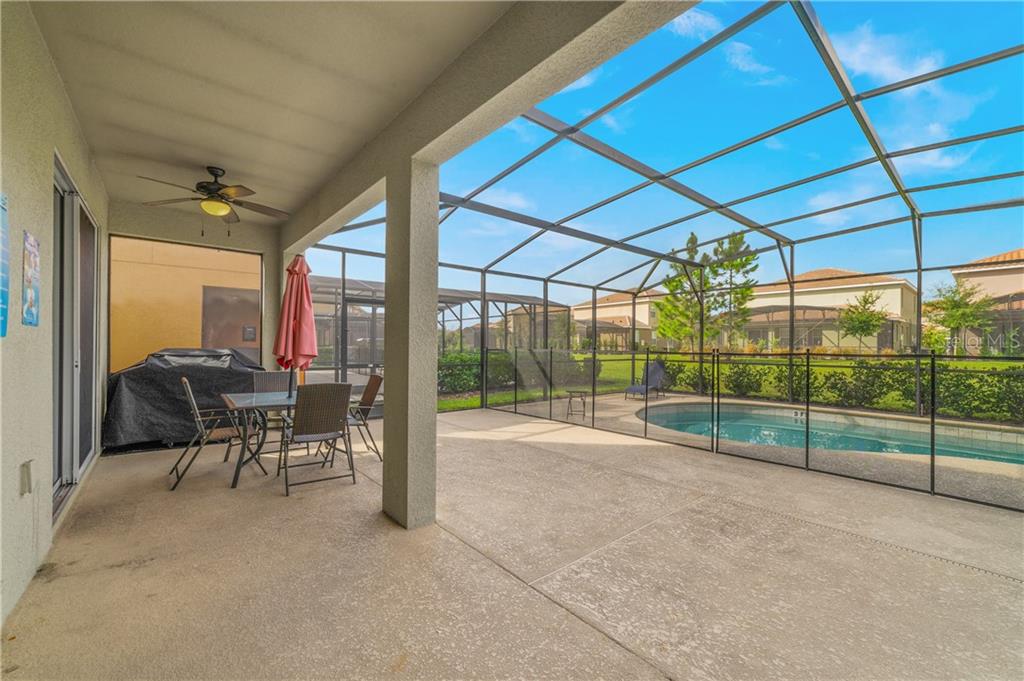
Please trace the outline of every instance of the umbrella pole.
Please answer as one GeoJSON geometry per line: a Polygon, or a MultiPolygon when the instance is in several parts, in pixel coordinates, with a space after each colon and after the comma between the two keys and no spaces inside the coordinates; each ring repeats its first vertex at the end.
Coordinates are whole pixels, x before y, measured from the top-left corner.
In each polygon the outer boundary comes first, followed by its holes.
{"type": "MultiPolygon", "coordinates": [[[[289,402],[294,392],[294,383],[295,377],[294,364],[289,369],[288,397],[289,402]]],[[[291,416],[291,407],[290,403],[287,410],[287,414],[290,419],[291,416]]]]}

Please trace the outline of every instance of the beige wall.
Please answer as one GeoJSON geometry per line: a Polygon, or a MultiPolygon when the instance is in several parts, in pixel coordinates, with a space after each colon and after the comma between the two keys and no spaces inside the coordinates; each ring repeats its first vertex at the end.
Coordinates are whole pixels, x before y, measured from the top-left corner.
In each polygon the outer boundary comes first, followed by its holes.
{"type": "Polygon", "coordinates": [[[117,234],[209,246],[262,254],[264,266],[263,335],[264,363],[270,362],[280,301],[283,267],[277,228],[243,223],[232,225],[230,236],[224,224],[209,225],[203,234],[196,216],[183,211],[111,202],[30,8],[24,3],[0,2],[2,69],[0,73],[2,120],[0,155],[0,189],[9,199],[12,316],[6,337],[0,340],[0,519],[2,535],[0,570],[0,614],[5,620],[50,548],[54,529],[51,492],[53,424],[53,298],[54,254],[52,194],[55,157],[59,158],[97,224],[97,356],[96,405],[102,406],[107,369],[108,321],[109,234],[117,234]],[[41,261],[41,315],[39,327],[23,327],[20,322],[22,231],[27,229],[39,240],[41,261]],[[30,494],[19,494],[19,466],[31,459],[34,485],[30,494]]]}
{"type": "Polygon", "coordinates": [[[0,190],[9,197],[11,312],[7,336],[0,340],[0,496],[2,500],[2,561],[0,565],[0,599],[5,619],[51,546],[51,524],[53,344],[52,307],[53,255],[54,251],[52,201],[55,155],[59,156],[96,222],[102,242],[108,218],[108,201],[106,191],[29,7],[22,3],[2,2],[0,9],[2,63],[0,105],[2,112],[0,190]],[[41,262],[41,315],[39,327],[22,326],[20,319],[22,234],[25,229],[39,239],[41,262]],[[19,466],[31,459],[34,486],[30,494],[19,494],[19,466]]]}
{"type": "MultiPolygon", "coordinates": [[[[168,347],[198,347],[202,346],[203,290],[206,285],[259,291],[261,283],[261,258],[255,254],[144,239],[115,236],[110,239],[110,372],[117,371],[143,359],[150,353],[168,347]]],[[[257,347],[254,342],[242,345],[257,347]]]]}
{"type": "Polygon", "coordinates": [[[985,294],[995,297],[1019,292],[1024,290],[1024,266],[1017,265],[1002,267],[998,267],[970,272],[954,272],[954,276],[957,280],[964,281],[980,287],[985,294]]]}
{"type": "MultiPolygon", "coordinates": [[[[229,234],[226,224],[207,220],[203,229],[198,214],[174,209],[149,207],[112,200],[109,211],[110,235],[131,236],[259,254],[263,257],[263,308],[262,350],[264,367],[273,364],[272,352],[283,286],[284,258],[279,248],[279,233],[276,227],[247,223],[243,217],[242,222],[232,225],[229,234]]],[[[101,328],[106,334],[107,325],[105,320],[101,328]]]]}
{"type": "MultiPolygon", "coordinates": [[[[597,304],[597,319],[604,319],[618,317],[631,317],[633,313],[631,302],[627,301],[622,303],[597,304]]],[[[636,305],[636,313],[637,321],[644,324],[650,324],[653,310],[652,302],[646,298],[638,298],[636,305]]],[[[585,321],[591,318],[591,304],[581,304],[573,307],[573,319],[579,321],[585,321]]]]}
{"type": "MultiPolygon", "coordinates": [[[[859,295],[869,290],[881,294],[877,305],[891,315],[895,315],[906,320],[911,320],[915,317],[912,303],[908,308],[904,291],[909,289],[906,285],[896,282],[885,284],[867,284],[829,288],[796,290],[794,302],[798,305],[805,305],[821,307],[842,307],[854,302],[859,295]]],[[[749,305],[752,309],[776,305],[789,306],[789,295],[788,291],[764,293],[756,293],[749,305]]],[[[911,301],[913,296],[911,291],[911,301]]]]}

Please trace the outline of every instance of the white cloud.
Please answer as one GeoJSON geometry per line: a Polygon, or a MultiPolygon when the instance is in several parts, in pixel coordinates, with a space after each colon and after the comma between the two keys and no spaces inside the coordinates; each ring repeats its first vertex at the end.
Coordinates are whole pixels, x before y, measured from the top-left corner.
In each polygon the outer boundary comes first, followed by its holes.
{"type": "Polygon", "coordinates": [[[609,113],[604,115],[600,118],[600,122],[611,132],[617,134],[624,134],[633,124],[632,115],[634,111],[633,106],[627,106],[623,108],[617,109],[615,113],[609,113]]]}
{"type": "Polygon", "coordinates": [[[490,238],[510,236],[509,225],[477,215],[476,216],[472,225],[461,230],[461,234],[472,236],[488,237],[490,238]]]}
{"type": "Polygon", "coordinates": [[[600,76],[601,68],[597,68],[586,74],[577,80],[560,90],[558,94],[584,89],[589,87],[596,83],[600,76]]]}
{"type": "MultiPolygon", "coordinates": [[[[875,122],[881,136],[893,151],[956,137],[955,124],[970,119],[979,105],[994,95],[993,91],[969,94],[949,89],[945,81],[935,80],[880,97],[876,103],[869,102],[868,108],[875,111],[875,122]]],[[[845,67],[853,76],[861,76],[878,85],[887,84],[941,68],[946,61],[940,51],[918,49],[910,35],[876,33],[870,20],[845,33],[834,34],[833,42],[845,67]]],[[[912,175],[955,169],[968,162],[977,149],[951,147],[894,159],[901,174],[912,175]]]]}
{"type": "Polygon", "coordinates": [[[943,61],[941,53],[914,54],[907,40],[898,34],[876,34],[872,24],[869,20],[849,32],[833,34],[833,44],[845,68],[855,75],[863,75],[881,84],[887,84],[939,68],[943,61]]]}
{"type": "Polygon", "coordinates": [[[496,187],[493,187],[481,193],[480,200],[493,205],[510,210],[522,211],[534,208],[535,204],[528,197],[521,193],[496,187]]]}
{"type": "Polygon", "coordinates": [[[536,144],[539,140],[536,127],[531,124],[527,123],[520,118],[515,118],[507,123],[503,128],[512,132],[520,142],[531,145],[536,144]]]}
{"type": "Polygon", "coordinates": [[[696,8],[692,8],[671,21],[668,28],[672,32],[683,37],[706,40],[716,33],[722,30],[723,26],[719,19],[709,12],[696,8]]]}
{"type": "Polygon", "coordinates": [[[775,75],[757,80],[754,84],[760,86],[775,86],[784,85],[793,82],[791,78],[782,74],[777,74],[775,75]]]}
{"type": "Polygon", "coordinates": [[[792,82],[791,78],[783,74],[777,73],[773,67],[759,61],[755,55],[754,48],[745,42],[734,41],[727,44],[724,49],[727,63],[734,69],[743,74],[754,77],[749,83],[756,86],[778,86],[792,82]]]}
{"type": "Polygon", "coordinates": [[[730,65],[741,72],[755,74],[766,74],[772,72],[772,68],[757,61],[753,54],[753,48],[744,42],[734,41],[726,45],[725,50],[727,60],[730,65]]]}
{"type": "Polygon", "coordinates": [[[612,114],[606,114],[601,117],[601,123],[605,125],[610,130],[616,133],[620,133],[624,132],[626,126],[615,116],[612,114]]]}
{"type": "MultiPolygon", "coordinates": [[[[812,211],[825,209],[886,193],[892,190],[869,181],[856,183],[847,188],[824,191],[811,196],[807,201],[807,207],[812,211]]],[[[894,217],[891,209],[883,200],[817,216],[811,219],[817,223],[832,228],[847,226],[856,218],[858,224],[872,222],[894,217]]]]}
{"type": "Polygon", "coordinates": [[[783,150],[787,148],[787,145],[783,142],[776,136],[772,136],[764,140],[763,144],[767,148],[771,150],[783,150]]]}

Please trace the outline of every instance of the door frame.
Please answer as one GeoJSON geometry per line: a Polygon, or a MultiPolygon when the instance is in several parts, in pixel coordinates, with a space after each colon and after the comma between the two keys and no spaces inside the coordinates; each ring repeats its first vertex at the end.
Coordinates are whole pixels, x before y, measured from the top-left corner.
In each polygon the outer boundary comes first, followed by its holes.
{"type": "Polygon", "coordinates": [[[57,286],[63,286],[60,309],[53,312],[54,323],[53,334],[54,362],[54,400],[53,415],[55,458],[60,457],[61,475],[53,484],[55,516],[98,453],[101,402],[98,396],[96,377],[101,374],[99,347],[101,342],[99,313],[101,233],[102,229],[93,212],[81,196],[66,166],[55,152],[53,185],[62,195],[62,222],[60,232],[54,234],[54,270],[51,282],[55,293],[53,300],[57,301],[57,286]],[[81,271],[81,216],[83,212],[92,225],[94,242],[92,267],[94,274],[92,290],[93,336],[91,357],[81,357],[82,334],[81,319],[83,299],[79,278],[81,271]],[[92,362],[94,379],[88,387],[92,405],[91,413],[83,416],[81,400],[82,389],[81,368],[84,361],[92,362]],[[88,417],[91,427],[91,451],[85,459],[81,458],[80,423],[88,417]],[[59,252],[63,262],[59,262],[56,257],[59,252]]]}

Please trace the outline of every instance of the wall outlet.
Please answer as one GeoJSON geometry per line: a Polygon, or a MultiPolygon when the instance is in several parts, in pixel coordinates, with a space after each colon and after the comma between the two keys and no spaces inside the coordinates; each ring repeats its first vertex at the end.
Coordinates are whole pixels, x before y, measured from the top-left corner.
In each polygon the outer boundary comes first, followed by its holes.
{"type": "Polygon", "coordinates": [[[32,473],[32,468],[33,460],[24,461],[20,466],[20,482],[19,491],[21,496],[31,493],[33,488],[32,473]]]}

